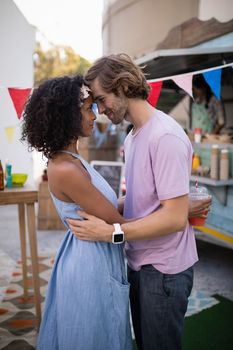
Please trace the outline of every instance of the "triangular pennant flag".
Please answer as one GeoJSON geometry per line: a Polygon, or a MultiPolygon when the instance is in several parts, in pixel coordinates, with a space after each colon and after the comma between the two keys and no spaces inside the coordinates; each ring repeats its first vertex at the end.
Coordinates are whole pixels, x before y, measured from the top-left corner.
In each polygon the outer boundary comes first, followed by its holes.
{"type": "Polygon", "coordinates": [[[151,86],[151,90],[148,98],[148,102],[154,107],[156,107],[157,102],[160,94],[163,82],[161,81],[157,81],[159,82],[149,82],[150,86],[151,86]]]}
{"type": "Polygon", "coordinates": [[[5,127],[5,131],[7,138],[9,144],[11,144],[13,139],[15,128],[13,127],[5,127]]]}
{"type": "Polygon", "coordinates": [[[192,85],[193,74],[188,74],[190,75],[179,75],[172,78],[172,79],[179,87],[185,91],[193,98],[192,85]]]}
{"type": "Polygon", "coordinates": [[[8,90],[15,108],[18,118],[19,119],[20,119],[27,99],[31,91],[31,89],[30,88],[24,89],[12,88],[8,88],[8,90]]]}
{"type": "Polygon", "coordinates": [[[209,71],[203,73],[203,75],[206,81],[210,87],[216,97],[220,100],[221,83],[221,79],[222,69],[218,69],[209,71]]]}

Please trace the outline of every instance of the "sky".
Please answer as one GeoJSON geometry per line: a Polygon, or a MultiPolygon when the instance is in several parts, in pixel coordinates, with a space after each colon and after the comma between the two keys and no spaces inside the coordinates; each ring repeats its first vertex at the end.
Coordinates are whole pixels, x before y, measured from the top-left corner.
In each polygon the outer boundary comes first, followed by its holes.
{"type": "Polygon", "coordinates": [[[76,53],[91,61],[93,61],[102,55],[102,18],[103,4],[104,0],[14,0],[14,2],[23,14],[29,23],[37,27],[40,32],[39,38],[52,43],[59,45],[71,46],[76,53]]]}

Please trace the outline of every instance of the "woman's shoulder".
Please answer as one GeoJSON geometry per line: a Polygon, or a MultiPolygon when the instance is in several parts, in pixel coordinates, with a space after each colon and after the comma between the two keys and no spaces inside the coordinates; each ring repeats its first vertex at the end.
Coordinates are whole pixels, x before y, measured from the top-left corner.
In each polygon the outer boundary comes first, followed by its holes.
{"type": "Polygon", "coordinates": [[[86,172],[83,167],[81,161],[77,158],[73,158],[68,159],[63,157],[56,157],[56,158],[49,161],[48,166],[48,178],[55,178],[59,180],[63,180],[63,179],[68,177],[69,178],[75,175],[78,176],[78,175],[82,175],[83,176],[86,172]]]}
{"type": "Polygon", "coordinates": [[[83,187],[87,186],[90,181],[90,176],[82,165],[81,161],[78,158],[73,160],[71,157],[71,159],[61,158],[59,158],[49,161],[47,175],[48,173],[48,181],[50,189],[57,198],[67,201],[71,199],[70,193],[78,190],[83,187]]]}

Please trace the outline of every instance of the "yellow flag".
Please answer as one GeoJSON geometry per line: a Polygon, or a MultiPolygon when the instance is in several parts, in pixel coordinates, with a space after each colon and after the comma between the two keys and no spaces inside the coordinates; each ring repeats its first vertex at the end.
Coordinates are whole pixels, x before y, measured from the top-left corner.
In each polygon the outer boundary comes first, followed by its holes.
{"type": "Polygon", "coordinates": [[[15,128],[13,127],[5,127],[5,131],[7,138],[9,144],[11,144],[13,139],[15,128]]]}

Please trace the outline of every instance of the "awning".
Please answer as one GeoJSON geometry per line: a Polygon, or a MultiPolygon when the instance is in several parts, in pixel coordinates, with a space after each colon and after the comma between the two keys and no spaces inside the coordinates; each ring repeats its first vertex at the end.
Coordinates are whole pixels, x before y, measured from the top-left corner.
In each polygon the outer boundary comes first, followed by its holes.
{"type": "Polygon", "coordinates": [[[173,49],[157,50],[135,60],[135,63],[141,66],[144,66],[143,70],[148,80],[153,79],[166,77],[180,74],[198,71],[203,69],[215,67],[227,63],[233,62],[233,46],[226,46],[228,47],[208,48],[201,48],[173,49]]]}

